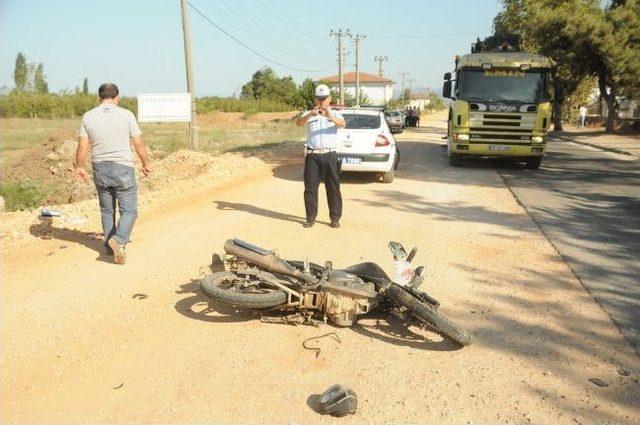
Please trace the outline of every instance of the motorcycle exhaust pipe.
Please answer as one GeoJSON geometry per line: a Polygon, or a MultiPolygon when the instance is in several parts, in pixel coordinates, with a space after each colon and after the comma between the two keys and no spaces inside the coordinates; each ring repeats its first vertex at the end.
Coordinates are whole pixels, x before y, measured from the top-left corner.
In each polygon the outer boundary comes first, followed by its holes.
{"type": "Polygon", "coordinates": [[[306,274],[280,258],[273,253],[239,240],[230,239],[225,242],[224,248],[226,253],[240,258],[259,267],[263,268],[268,271],[298,278],[308,282],[314,283],[318,280],[314,276],[306,274]]]}

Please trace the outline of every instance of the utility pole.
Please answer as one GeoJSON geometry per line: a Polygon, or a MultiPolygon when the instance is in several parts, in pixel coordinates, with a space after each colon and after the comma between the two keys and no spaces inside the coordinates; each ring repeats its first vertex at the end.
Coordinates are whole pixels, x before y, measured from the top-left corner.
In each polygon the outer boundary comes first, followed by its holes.
{"type": "Polygon", "coordinates": [[[351,31],[349,30],[337,29],[339,30],[330,30],[330,36],[334,36],[337,38],[338,48],[339,77],[339,94],[340,98],[339,103],[340,105],[344,105],[344,75],[343,71],[344,55],[344,50],[342,46],[342,38],[346,36],[347,37],[351,37],[351,31]]]}
{"type": "Polygon", "coordinates": [[[401,72],[400,75],[402,77],[401,84],[401,92],[402,104],[402,108],[404,108],[405,104],[405,77],[410,73],[406,72],[401,72]]]}
{"type": "Polygon", "coordinates": [[[388,60],[387,56],[375,56],[374,59],[374,61],[378,62],[378,75],[382,77],[383,75],[382,62],[384,61],[388,61],[388,60]]]}
{"type": "Polygon", "coordinates": [[[408,79],[409,91],[409,103],[411,103],[412,99],[413,85],[416,80],[414,79],[408,79]]]}
{"type": "Polygon", "coordinates": [[[356,34],[354,42],[355,44],[355,75],[356,79],[355,96],[355,105],[360,107],[360,87],[359,64],[359,47],[360,41],[366,38],[366,36],[361,34],[356,34]]]}
{"type": "Polygon", "coordinates": [[[189,124],[189,148],[192,150],[198,150],[198,132],[196,112],[196,102],[191,51],[190,26],[189,15],[187,5],[187,0],[180,0],[181,6],[182,21],[184,45],[185,61],[187,84],[187,89],[191,96],[191,120],[189,124]]]}

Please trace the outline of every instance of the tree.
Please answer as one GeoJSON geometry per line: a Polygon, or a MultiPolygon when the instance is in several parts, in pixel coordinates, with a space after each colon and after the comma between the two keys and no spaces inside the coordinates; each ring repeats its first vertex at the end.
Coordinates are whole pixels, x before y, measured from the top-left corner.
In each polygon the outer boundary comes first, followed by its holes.
{"type": "Polygon", "coordinates": [[[82,91],[84,94],[88,94],[89,92],[88,78],[86,76],[83,81],[83,86],[82,91]]]}
{"type": "Polygon", "coordinates": [[[48,85],[46,81],[46,78],[44,74],[43,64],[39,63],[35,69],[34,74],[34,78],[33,87],[35,92],[42,94],[48,93],[48,85]]]}
{"type": "Polygon", "coordinates": [[[242,87],[241,98],[252,98],[258,100],[272,100],[281,102],[295,107],[299,99],[298,88],[291,76],[279,78],[271,68],[265,67],[254,73],[251,80],[242,87]]]}
{"type": "Polygon", "coordinates": [[[568,99],[575,99],[574,92],[584,87],[583,81],[590,76],[597,76],[601,96],[607,103],[609,112],[606,123],[606,132],[612,132],[617,114],[617,100],[621,94],[632,96],[640,91],[640,0],[614,0],[607,9],[603,9],[599,0],[503,0],[503,9],[494,20],[494,32],[498,35],[516,34],[525,49],[548,56],[556,62],[553,85],[554,92],[553,113],[555,128],[562,131],[563,106],[568,99]]]}
{"type": "Polygon", "coordinates": [[[20,91],[24,91],[26,87],[27,83],[27,78],[28,70],[26,60],[26,56],[22,53],[18,53],[15,62],[14,75],[14,79],[16,90],[20,91]]]}

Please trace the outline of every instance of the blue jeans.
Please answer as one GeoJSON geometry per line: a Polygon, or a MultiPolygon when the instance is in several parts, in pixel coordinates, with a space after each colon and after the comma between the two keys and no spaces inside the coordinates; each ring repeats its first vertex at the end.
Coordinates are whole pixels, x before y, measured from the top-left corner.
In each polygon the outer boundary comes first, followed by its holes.
{"type": "Polygon", "coordinates": [[[109,239],[113,237],[119,244],[124,245],[128,242],[137,216],[137,188],[134,169],[133,167],[113,162],[93,162],[93,176],[99,200],[102,224],[106,244],[109,239]],[[116,202],[119,209],[120,217],[116,225],[116,202]]]}

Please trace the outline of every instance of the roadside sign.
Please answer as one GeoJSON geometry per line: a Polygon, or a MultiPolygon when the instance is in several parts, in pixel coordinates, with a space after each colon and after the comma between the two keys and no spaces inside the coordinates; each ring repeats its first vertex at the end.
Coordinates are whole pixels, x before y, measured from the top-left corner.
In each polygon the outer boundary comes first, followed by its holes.
{"type": "Polygon", "coordinates": [[[162,94],[138,94],[138,122],[191,122],[191,97],[190,93],[164,93],[162,94]]]}

